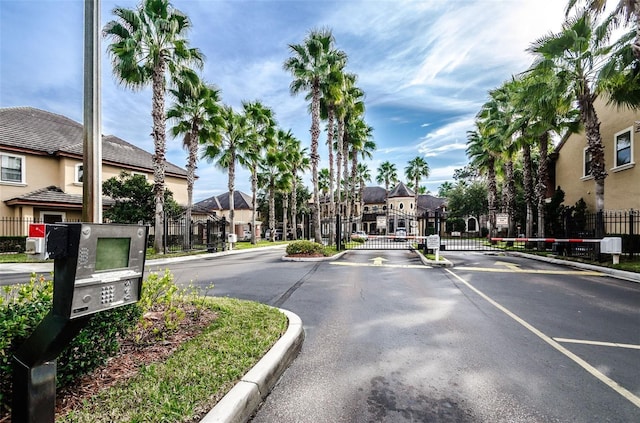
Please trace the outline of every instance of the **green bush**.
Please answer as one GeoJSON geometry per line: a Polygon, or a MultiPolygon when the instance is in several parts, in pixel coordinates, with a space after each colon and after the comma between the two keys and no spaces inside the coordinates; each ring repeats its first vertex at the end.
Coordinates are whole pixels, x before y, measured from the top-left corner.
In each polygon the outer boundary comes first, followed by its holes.
{"type": "MultiPolygon", "coordinates": [[[[165,330],[175,329],[178,321],[185,316],[177,305],[182,296],[173,282],[173,276],[167,271],[161,277],[152,272],[144,282],[140,302],[95,314],[88,323],[61,353],[57,359],[57,387],[69,386],[73,381],[97,368],[119,352],[121,340],[138,327],[143,328],[136,332],[136,337],[145,332],[143,316],[145,312],[154,310],[162,303],[165,330]]],[[[53,298],[53,281],[33,275],[28,283],[20,285],[3,287],[3,292],[0,296],[0,416],[9,410],[11,399],[12,362],[13,354],[31,334],[35,328],[51,309],[53,298]]],[[[164,336],[165,332],[148,334],[144,338],[148,341],[164,336]]]]}
{"type": "Polygon", "coordinates": [[[305,240],[291,242],[287,247],[286,250],[287,255],[315,255],[326,256],[325,248],[322,244],[309,241],[305,240]]]}

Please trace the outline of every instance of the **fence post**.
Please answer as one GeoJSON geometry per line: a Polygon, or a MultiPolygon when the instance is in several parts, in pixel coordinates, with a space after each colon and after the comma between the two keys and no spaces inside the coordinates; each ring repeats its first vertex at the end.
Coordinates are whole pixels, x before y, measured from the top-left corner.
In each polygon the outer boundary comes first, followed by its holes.
{"type": "Polygon", "coordinates": [[[628,241],[629,248],[629,253],[630,259],[633,259],[634,255],[634,248],[635,244],[634,237],[634,213],[635,213],[633,209],[630,209],[629,214],[629,243],[628,241]]]}
{"type": "Polygon", "coordinates": [[[341,222],[341,217],[339,213],[336,214],[335,229],[335,238],[336,246],[338,251],[342,251],[342,243],[341,222]]]}

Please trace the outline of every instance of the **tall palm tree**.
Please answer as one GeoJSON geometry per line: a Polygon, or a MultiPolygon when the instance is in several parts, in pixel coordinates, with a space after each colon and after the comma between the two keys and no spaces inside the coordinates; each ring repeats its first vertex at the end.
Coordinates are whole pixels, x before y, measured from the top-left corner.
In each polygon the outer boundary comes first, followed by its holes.
{"type": "Polygon", "coordinates": [[[112,12],[118,19],[107,22],[103,30],[104,36],[112,39],[108,49],[112,59],[113,73],[123,85],[138,90],[151,84],[152,90],[152,112],[153,128],[152,133],[155,151],[153,157],[155,209],[154,246],[157,252],[163,252],[165,172],[166,129],[165,98],[168,77],[179,75],[190,66],[202,67],[203,56],[199,49],[190,48],[185,35],[191,26],[191,22],[186,15],[173,7],[168,0],[143,0],[135,10],[117,7],[112,12]]]}
{"type": "Polygon", "coordinates": [[[298,172],[308,170],[310,166],[310,161],[308,155],[307,149],[301,147],[301,141],[293,137],[292,134],[290,148],[287,153],[292,179],[291,204],[292,225],[293,231],[293,240],[297,240],[297,189],[299,181],[298,172]]]}
{"type": "Polygon", "coordinates": [[[290,85],[290,93],[295,94],[302,92],[309,92],[311,96],[311,155],[314,213],[314,222],[315,238],[318,243],[321,239],[320,214],[320,208],[318,190],[318,168],[319,162],[318,143],[320,132],[320,103],[322,82],[327,78],[331,70],[332,65],[331,54],[335,51],[334,47],[335,39],[329,29],[311,30],[302,44],[290,44],[289,48],[292,56],[284,62],[284,69],[290,72],[294,78],[290,85]]]}
{"type": "Polygon", "coordinates": [[[395,185],[398,181],[397,170],[395,164],[388,161],[385,161],[378,167],[377,172],[376,181],[379,183],[383,183],[385,187],[386,197],[386,201],[388,204],[388,197],[390,185],[393,184],[395,185]]]}
{"type": "Polygon", "coordinates": [[[237,164],[244,165],[248,162],[246,156],[247,152],[251,152],[252,140],[249,125],[247,119],[244,115],[236,113],[232,107],[224,105],[220,111],[220,118],[221,127],[206,141],[203,156],[209,161],[216,161],[217,167],[228,172],[229,216],[230,233],[235,233],[235,206],[234,202],[235,190],[235,176],[237,164]]]}
{"type": "Polygon", "coordinates": [[[467,146],[466,153],[470,160],[470,164],[473,168],[477,169],[480,174],[486,175],[487,181],[487,189],[489,216],[489,232],[492,236],[496,227],[496,204],[497,194],[496,171],[496,158],[498,154],[496,146],[498,143],[497,137],[493,137],[486,135],[481,123],[476,119],[476,130],[466,132],[468,141],[467,146]]]}
{"type": "MultiPolygon", "coordinates": [[[[203,133],[207,132],[206,126],[218,115],[220,96],[220,90],[213,85],[207,85],[201,81],[195,83],[189,81],[185,84],[180,82],[175,89],[169,90],[174,98],[174,104],[167,110],[167,118],[175,121],[174,125],[170,131],[174,137],[183,136],[183,146],[188,151],[187,170],[187,187],[188,199],[185,217],[186,222],[190,225],[193,202],[193,190],[195,179],[195,171],[197,167],[199,141],[203,133]]],[[[185,235],[191,233],[187,231],[185,235]]]]}
{"type": "Polygon", "coordinates": [[[273,111],[258,101],[242,103],[244,114],[247,120],[251,142],[247,147],[246,157],[251,176],[252,204],[251,233],[251,243],[255,245],[257,242],[256,237],[257,203],[258,179],[258,167],[267,149],[275,145],[275,141],[276,125],[273,111]]]}
{"type": "Polygon", "coordinates": [[[346,128],[349,150],[348,156],[351,158],[351,176],[349,182],[349,186],[353,191],[350,195],[351,201],[347,202],[346,216],[351,220],[354,216],[353,215],[355,207],[353,207],[356,196],[357,178],[356,179],[357,168],[360,158],[365,159],[371,159],[376,147],[376,145],[372,138],[373,128],[367,124],[363,119],[359,118],[350,120],[346,128]]]}
{"type": "Polygon", "coordinates": [[[366,182],[370,182],[372,179],[370,170],[365,163],[358,163],[356,170],[356,177],[359,183],[359,209],[361,214],[364,209],[364,191],[366,186],[366,182]]]}
{"type": "Polygon", "coordinates": [[[349,150],[348,142],[345,142],[345,124],[353,119],[364,115],[364,92],[355,85],[357,77],[354,73],[344,74],[341,101],[337,104],[336,113],[338,122],[337,126],[336,155],[337,181],[336,185],[338,190],[337,200],[341,209],[344,210],[344,204],[342,200],[342,187],[341,178],[346,181],[349,175],[348,168],[349,150]]]}
{"type": "Polygon", "coordinates": [[[427,161],[421,156],[417,156],[408,162],[408,166],[405,168],[405,174],[408,180],[413,181],[415,196],[415,211],[416,217],[418,214],[418,202],[420,182],[423,177],[428,179],[430,171],[427,161]]]}
{"type": "MultiPolygon", "coordinates": [[[[613,45],[607,43],[609,33],[606,31],[596,30],[592,15],[586,11],[579,15],[566,21],[561,32],[543,37],[536,41],[529,49],[537,58],[531,68],[541,70],[551,70],[568,82],[568,89],[577,103],[585,130],[589,152],[591,157],[591,174],[595,182],[595,193],[596,211],[604,211],[604,194],[606,173],[604,150],[600,128],[600,121],[595,110],[594,103],[598,96],[607,89],[607,79],[602,72],[613,50],[613,45]]],[[[608,78],[616,78],[611,73],[608,78]]]]}

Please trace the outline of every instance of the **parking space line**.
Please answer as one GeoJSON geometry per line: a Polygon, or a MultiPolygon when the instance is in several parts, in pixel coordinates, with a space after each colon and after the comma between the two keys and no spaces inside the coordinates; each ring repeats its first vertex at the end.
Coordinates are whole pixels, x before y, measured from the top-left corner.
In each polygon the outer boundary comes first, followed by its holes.
{"type": "Polygon", "coordinates": [[[640,409],[640,398],[628,390],[618,384],[617,382],[605,375],[580,357],[573,353],[553,339],[542,332],[491,298],[449,269],[444,270],[449,273],[455,278],[477,294],[482,298],[501,311],[558,351],[573,361],[593,376],[608,386],[640,409]]]}
{"type": "Polygon", "coordinates": [[[600,346],[613,347],[620,348],[635,349],[640,350],[640,345],[628,344],[616,343],[597,341],[582,340],[574,339],[562,338],[554,337],[553,339],[558,342],[563,343],[567,343],[580,344],[600,346]]]}

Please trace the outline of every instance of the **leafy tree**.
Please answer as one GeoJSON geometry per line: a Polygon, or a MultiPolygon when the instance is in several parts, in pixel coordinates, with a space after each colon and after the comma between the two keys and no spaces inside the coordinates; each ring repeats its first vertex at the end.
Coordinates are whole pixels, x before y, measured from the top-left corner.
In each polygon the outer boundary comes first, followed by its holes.
{"type": "Polygon", "coordinates": [[[136,89],[141,89],[148,85],[152,85],[152,111],[153,125],[152,134],[154,141],[155,152],[153,156],[155,211],[155,251],[162,251],[165,186],[165,134],[166,130],[165,113],[165,98],[167,82],[167,76],[175,77],[190,71],[189,66],[202,66],[203,56],[198,49],[190,48],[185,35],[192,24],[186,15],[172,6],[168,0],[143,0],[136,9],[114,8],[112,13],[118,18],[107,23],[103,30],[104,35],[112,40],[108,50],[112,58],[113,72],[117,79],[126,86],[136,89]]]}
{"type": "Polygon", "coordinates": [[[480,181],[468,183],[460,181],[451,189],[447,193],[446,197],[448,201],[449,218],[455,219],[458,218],[464,218],[472,216],[479,220],[481,216],[487,214],[488,210],[488,202],[487,189],[484,183],[480,181]]]}
{"type": "MultiPolygon", "coordinates": [[[[133,175],[123,171],[119,176],[110,178],[103,182],[102,191],[103,195],[109,197],[114,200],[114,205],[104,211],[104,218],[114,223],[127,223],[152,222],[155,216],[154,185],[148,182],[144,175],[135,174],[133,175]]],[[[165,190],[165,206],[164,210],[168,217],[174,218],[179,217],[182,213],[182,208],[175,201],[170,190],[165,190]]]]}

